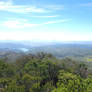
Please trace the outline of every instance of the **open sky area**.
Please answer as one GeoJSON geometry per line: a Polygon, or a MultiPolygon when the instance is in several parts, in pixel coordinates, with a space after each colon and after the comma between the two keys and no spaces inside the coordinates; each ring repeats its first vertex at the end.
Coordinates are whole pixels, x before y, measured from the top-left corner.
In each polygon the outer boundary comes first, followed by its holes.
{"type": "Polygon", "coordinates": [[[0,40],[37,40],[54,41],[92,41],[92,0],[0,0],[0,40]]]}

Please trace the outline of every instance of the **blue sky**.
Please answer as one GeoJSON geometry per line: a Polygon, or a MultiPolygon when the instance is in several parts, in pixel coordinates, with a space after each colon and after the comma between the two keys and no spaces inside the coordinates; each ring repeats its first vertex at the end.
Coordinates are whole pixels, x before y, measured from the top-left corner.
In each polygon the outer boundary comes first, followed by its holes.
{"type": "Polygon", "coordinates": [[[38,40],[55,41],[91,41],[92,39],[92,0],[0,0],[0,40],[38,40]]]}

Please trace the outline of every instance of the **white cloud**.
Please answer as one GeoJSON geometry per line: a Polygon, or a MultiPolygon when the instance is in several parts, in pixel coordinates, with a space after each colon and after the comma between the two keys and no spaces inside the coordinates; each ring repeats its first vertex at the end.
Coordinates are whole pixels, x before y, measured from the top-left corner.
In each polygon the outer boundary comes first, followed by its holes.
{"type": "Polygon", "coordinates": [[[62,20],[50,21],[46,23],[43,24],[49,24],[60,23],[68,22],[72,19],[64,19],[62,20]]]}
{"type": "MultiPolygon", "coordinates": [[[[42,6],[44,5],[38,6],[33,5],[35,6],[32,5],[15,5],[13,2],[13,0],[8,0],[7,2],[3,1],[0,1],[0,11],[5,11],[17,13],[32,13],[30,12],[39,13],[43,13],[50,12],[54,10],[63,10],[64,8],[64,6],[62,5],[46,5],[42,6]]],[[[48,15],[48,17],[49,17],[49,16],[48,15]]]]}
{"type": "Polygon", "coordinates": [[[19,19],[15,20],[10,20],[3,22],[3,24],[2,25],[9,28],[14,28],[12,29],[17,28],[28,28],[40,26],[51,24],[60,23],[62,23],[70,21],[72,19],[66,19],[53,21],[50,21],[43,23],[38,24],[34,23],[36,24],[30,23],[27,19],[26,22],[24,18],[24,20],[21,19],[17,20],[19,19]]]}
{"type": "Polygon", "coordinates": [[[53,18],[61,16],[59,15],[53,15],[51,16],[32,16],[30,17],[42,18],[53,18]]]}
{"type": "Polygon", "coordinates": [[[48,5],[46,6],[48,9],[57,10],[63,10],[64,9],[64,5],[48,5]]]}
{"type": "Polygon", "coordinates": [[[7,21],[3,23],[5,24],[4,25],[9,28],[18,28],[23,26],[17,26],[21,24],[19,21],[7,21]]]}
{"type": "Polygon", "coordinates": [[[41,13],[46,12],[48,11],[42,8],[39,8],[35,6],[30,6],[32,5],[28,6],[30,5],[14,5],[12,1],[11,0],[7,0],[9,1],[7,2],[0,1],[0,10],[3,11],[7,11],[17,13],[28,13],[32,12],[41,13]]]}
{"type": "Polygon", "coordinates": [[[37,26],[40,24],[33,24],[21,21],[15,20],[13,21],[7,21],[3,23],[3,26],[5,26],[9,28],[14,28],[12,29],[17,28],[24,28],[37,26]]]}

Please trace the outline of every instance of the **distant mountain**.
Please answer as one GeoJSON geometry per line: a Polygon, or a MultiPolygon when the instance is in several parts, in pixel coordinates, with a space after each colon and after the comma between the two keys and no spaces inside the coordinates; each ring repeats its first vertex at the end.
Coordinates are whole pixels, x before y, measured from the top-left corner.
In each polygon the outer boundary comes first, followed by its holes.
{"type": "Polygon", "coordinates": [[[70,56],[75,57],[83,57],[87,56],[92,55],[92,41],[72,41],[68,42],[70,41],[66,42],[68,41],[60,42],[54,41],[50,42],[36,41],[14,41],[6,40],[4,41],[0,41],[0,53],[14,52],[17,53],[33,53],[42,52],[51,53],[56,56],[61,58],[64,57],[70,56]]]}

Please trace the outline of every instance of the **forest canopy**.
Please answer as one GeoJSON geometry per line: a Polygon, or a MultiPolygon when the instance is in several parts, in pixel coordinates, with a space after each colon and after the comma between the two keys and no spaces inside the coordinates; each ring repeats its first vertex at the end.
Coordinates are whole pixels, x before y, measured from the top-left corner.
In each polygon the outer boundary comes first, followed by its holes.
{"type": "Polygon", "coordinates": [[[0,92],[92,92],[92,77],[91,72],[89,72],[87,67],[84,63],[78,62],[69,58],[59,59],[55,57],[51,54],[49,54],[41,52],[34,55],[32,54],[26,55],[24,56],[12,63],[10,62],[5,62],[4,60],[0,60],[0,92]]]}

